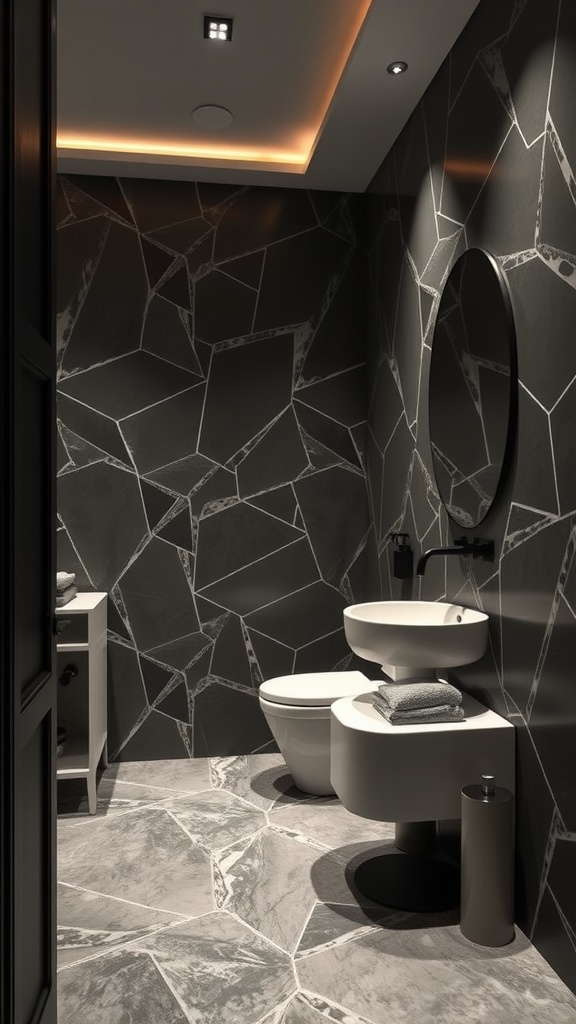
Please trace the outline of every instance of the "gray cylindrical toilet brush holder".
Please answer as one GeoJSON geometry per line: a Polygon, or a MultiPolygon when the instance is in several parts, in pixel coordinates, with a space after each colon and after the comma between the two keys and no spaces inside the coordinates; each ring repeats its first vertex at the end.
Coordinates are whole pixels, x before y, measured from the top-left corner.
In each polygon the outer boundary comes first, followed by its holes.
{"type": "Polygon", "coordinates": [[[461,932],[468,939],[481,945],[495,947],[505,945],[514,939],[514,796],[509,790],[494,786],[493,776],[482,776],[482,784],[466,786],[461,790],[462,810],[461,882],[461,932]]]}

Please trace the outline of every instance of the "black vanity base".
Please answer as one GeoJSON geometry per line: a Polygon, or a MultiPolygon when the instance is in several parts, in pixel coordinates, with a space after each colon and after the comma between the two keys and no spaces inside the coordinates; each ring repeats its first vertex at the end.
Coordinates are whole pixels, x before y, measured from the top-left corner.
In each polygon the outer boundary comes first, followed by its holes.
{"type": "Polygon", "coordinates": [[[397,823],[395,843],[398,852],[376,856],[362,863],[356,870],[354,876],[356,885],[363,894],[376,903],[394,909],[418,913],[436,913],[454,909],[460,903],[460,873],[458,867],[440,854],[436,855],[438,844],[436,821],[397,823]]]}
{"type": "Polygon", "coordinates": [[[426,856],[398,852],[375,857],[363,863],[356,871],[354,877],[358,889],[371,900],[386,907],[409,912],[424,913],[443,912],[457,907],[460,901],[460,875],[458,869],[442,860],[426,856]]]}

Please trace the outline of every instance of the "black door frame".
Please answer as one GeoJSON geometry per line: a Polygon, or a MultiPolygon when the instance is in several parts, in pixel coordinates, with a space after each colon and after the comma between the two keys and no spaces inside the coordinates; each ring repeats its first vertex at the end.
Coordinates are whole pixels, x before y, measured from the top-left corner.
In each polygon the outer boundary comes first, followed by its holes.
{"type": "Polygon", "coordinates": [[[2,0],[0,7],[0,435],[0,1018],[3,1024],[56,1024],[55,860],[56,855],[55,702],[53,615],[55,600],[55,346],[54,301],[55,111],[55,0],[2,0]]]}

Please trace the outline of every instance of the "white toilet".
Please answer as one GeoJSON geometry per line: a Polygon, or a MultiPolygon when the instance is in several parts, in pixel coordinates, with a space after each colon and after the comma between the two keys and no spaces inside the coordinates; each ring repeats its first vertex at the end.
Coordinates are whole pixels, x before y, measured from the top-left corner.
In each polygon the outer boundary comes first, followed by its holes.
{"type": "Polygon", "coordinates": [[[260,685],[259,692],[260,706],[297,787],[305,792],[317,795],[335,794],[330,781],[330,732],[332,703],[343,697],[352,697],[377,689],[378,683],[372,682],[359,671],[303,673],[273,678],[260,685]]]}

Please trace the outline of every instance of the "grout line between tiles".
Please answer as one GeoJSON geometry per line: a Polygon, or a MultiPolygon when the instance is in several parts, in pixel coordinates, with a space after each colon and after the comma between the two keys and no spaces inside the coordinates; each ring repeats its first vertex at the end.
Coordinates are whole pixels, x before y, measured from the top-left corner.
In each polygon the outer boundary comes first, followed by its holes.
{"type": "MultiPolygon", "coordinates": [[[[92,960],[102,959],[120,950],[124,950],[143,942],[144,938],[153,937],[160,933],[166,932],[180,924],[185,924],[199,919],[213,913],[213,910],[205,914],[199,915],[195,918],[182,916],[180,920],[164,925],[158,927],[142,936],[130,939],[126,942],[108,949],[103,949],[85,957],[81,960],[68,964],[63,965],[57,969],[59,974],[69,969],[92,960]]],[[[136,950],[146,955],[150,955],[148,949],[136,950]]],[[[170,913],[165,910],[164,913],[170,913]]]]}
{"type": "Polygon", "coordinates": [[[190,915],[182,915],[177,912],[167,910],[163,908],[142,903],[117,896],[108,894],[98,890],[94,890],[71,883],[59,878],[57,884],[77,891],[86,893],[90,895],[95,895],[107,899],[148,910],[172,915],[181,920],[190,915]]]}

